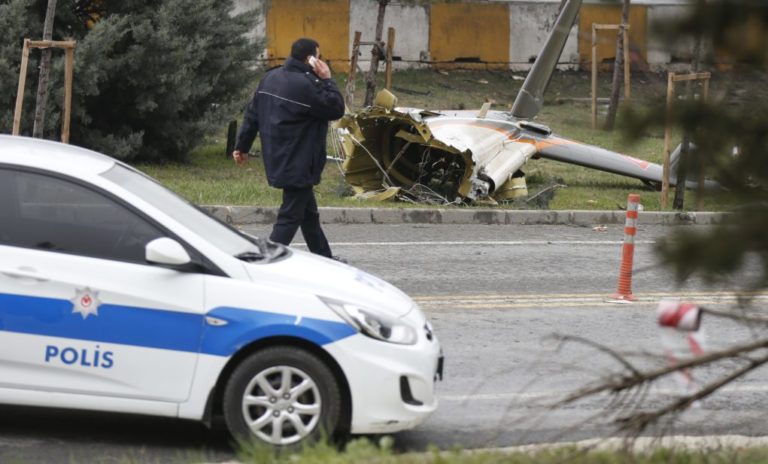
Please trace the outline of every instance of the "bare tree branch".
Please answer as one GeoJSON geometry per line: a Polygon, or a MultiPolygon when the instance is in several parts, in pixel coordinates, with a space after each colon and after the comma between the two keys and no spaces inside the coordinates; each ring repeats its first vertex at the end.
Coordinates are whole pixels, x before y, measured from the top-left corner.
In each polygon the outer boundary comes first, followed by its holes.
{"type": "MultiPolygon", "coordinates": [[[[630,375],[615,374],[605,381],[573,393],[555,404],[555,406],[562,406],[599,393],[611,392],[615,393],[631,389],[640,385],[647,384],[673,373],[696,367],[707,365],[722,360],[731,358],[760,349],[768,348],[768,339],[761,339],[752,343],[732,347],[695,358],[680,361],[674,365],[636,374],[636,369],[628,369],[634,373],[630,375]]],[[[620,357],[615,351],[608,349],[607,352],[620,357]]],[[[595,343],[587,341],[586,345],[595,346],[595,343]]],[[[572,337],[574,341],[579,341],[579,337],[572,337]]]]}
{"type": "Polygon", "coordinates": [[[640,432],[645,429],[648,425],[669,414],[683,411],[696,402],[701,400],[709,396],[724,386],[768,362],[768,355],[761,358],[751,360],[749,364],[743,368],[735,371],[729,375],[711,383],[692,394],[683,396],[665,407],[649,413],[642,413],[627,417],[621,420],[623,430],[640,432]]]}
{"type": "Polygon", "coordinates": [[[733,320],[744,323],[750,323],[763,324],[768,325],[768,318],[764,317],[760,317],[752,316],[744,314],[733,314],[729,312],[724,311],[720,311],[702,307],[700,308],[703,313],[722,318],[733,320]]]}
{"type": "Polygon", "coordinates": [[[579,336],[565,335],[561,335],[555,334],[554,336],[561,344],[570,341],[584,344],[592,347],[602,352],[607,354],[621,364],[628,370],[632,372],[636,376],[640,376],[643,374],[625,359],[626,358],[612,349],[606,346],[579,336]]]}

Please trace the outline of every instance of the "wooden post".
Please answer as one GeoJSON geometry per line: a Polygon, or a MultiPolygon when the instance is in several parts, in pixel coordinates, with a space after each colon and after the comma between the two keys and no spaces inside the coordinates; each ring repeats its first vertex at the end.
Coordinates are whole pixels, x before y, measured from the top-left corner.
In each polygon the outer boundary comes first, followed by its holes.
{"type": "Polygon", "coordinates": [[[625,101],[630,101],[630,81],[629,42],[629,34],[630,24],[602,24],[592,23],[592,88],[592,129],[597,129],[597,87],[598,65],[597,61],[598,31],[603,30],[622,30],[624,35],[623,41],[624,43],[623,51],[624,57],[624,91],[625,101]]]}
{"type": "Polygon", "coordinates": [[[23,47],[17,95],[16,104],[14,114],[12,134],[15,135],[20,135],[20,127],[24,93],[28,63],[29,51],[29,39],[25,39],[23,43],[23,47]]]}
{"type": "Polygon", "coordinates": [[[74,55],[74,49],[76,46],[76,42],[71,40],[65,41],[57,41],[49,40],[33,41],[25,38],[22,53],[22,58],[19,76],[19,80],[12,132],[13,135],[19,135],[23,104],[23,100],[28,64],[29,50],[33,48],[47,49],[54,48],[64,49],[65,53],[64,86],[65,84],[64,95],[61,140],[65,143],[69,142],[73,77],[74,55]]]}
{"type": "Polygon", "coordinates": [[[69,47],[65,49],[65,83],[64,104],[62,124],[62,132],[61,139],[63,143],[69,143],[70,133],[71,104],[72,98],[73,74],[74,48],[69,47]]]}
{"type": "Polygon", "coordinates": [[[388,30],[388,37],[386,51],[385,83],[384,87],[390,91],[392,84],[392,71],[393,65],[392,61],[393,55],[393,51],[395,39],[395,29],[391,27],[388,30]]]}
{"type": "Polygon", "coordinates": [[[352,50],[352,54],[350,60],[350,68],[347,79],[345,91],[345,103],[348,109],[352,109],[355,89],[355,80],[358,64],[358,58],[360,46],[361,35],[361,31],[355,31],[352,50]]]}

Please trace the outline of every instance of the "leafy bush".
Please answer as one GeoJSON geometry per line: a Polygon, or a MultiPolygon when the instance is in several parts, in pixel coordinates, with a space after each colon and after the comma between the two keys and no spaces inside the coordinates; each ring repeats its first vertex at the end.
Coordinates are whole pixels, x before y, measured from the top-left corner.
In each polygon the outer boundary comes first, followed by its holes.
{"type": "MultiPolygon", "coordinates": [[[[129,0],[104,2],[106,14],[90,31],[70,10],[70,3],[59,0],[55,22],[54,41],[72,37],[76,40],[71,143],[98,150],[124,160],[181,160],[226,115],[245,102],[254,77],[249,61],[258,55],[258,45],[250,44],[244,35],[253,27],[254,16],[250,14],[231,15],[233,0],[129,0]]],[[[47,0],[0,0],[0,29],[4,36],[0,50],[0,132],[11,132],[11,127],[23,38],[40,38],[47,0]]],[[[58,138],[63,90],[63,53],[54,53],[49,111],[46,123],[46,136],[58,138]]],[[[30,59],[22,132],[31,134],[39,52],[32,51],[30,59]]]]}

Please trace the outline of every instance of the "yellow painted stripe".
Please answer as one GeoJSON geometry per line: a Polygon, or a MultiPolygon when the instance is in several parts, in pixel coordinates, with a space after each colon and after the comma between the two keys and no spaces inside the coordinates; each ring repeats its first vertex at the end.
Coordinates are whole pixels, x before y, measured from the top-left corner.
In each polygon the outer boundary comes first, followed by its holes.
{"type": "MultiPolygon", "coordinates": [[[[640,306],[655,306],[657,301],[637,301],[630,303],[611,301],[603,301],[578,302],[572,301],[568,302],[558,301],[533,301],[522,303],[496,303],[492,302],[480,303],[462,303],[460,302],[452,304],[428,304],[422,305],[423,308],[430,309],[437,309],[441,308],[450,309],[522,309],[545,308],[555,308],[559,309],[578,308],[588,307],[592,308],[603,307],[617,307],[628,308],[640,306]]],[[[703,306],[716,306],[736,303],[735,300],[696,300],[697,304],[703,306]]]]}
{"type": "MultiPolygon", "coordinates": [[[[474,299],[478,300],[501,299],[541,299],[564,298],[605,298],[611,295],[611,290],[601,293],[567,293],[545,294],[540,293],[534,294],[473,294],[451,295],[434,295],[414,296],[413,299],[417,301],[448,300],[467,300],[474,299]]],[[[687,297],[685,298],[720,296],[768,296],[768,291],[748,292],[740,292],[736,290],[730,290],[728,291],[681,291],[659,292],[642,292],[634,296],[639,298],[666,297],[687,297]]]]}
{"type": "Polygon", "coordinates": [[[737,295],[733,292],[723,291],[716,292],[670,292],[648,293],[633,296],[637,299],[633,302],[619,301],[611,299],[610,293],[596,294],[539,294],[517,295],[506,294],[433,296],[426,296],[413,298],[422,306],[431,309],[447,308],[454,309],[520,309],[543,308],[569,308],[592,307],[641,306],[656,305],[661,298],[676,298],[688,300],[703,306],[725,305],[737,303],[740,297],[747,296],[760,301],[768,300],[768,292],[753,292],[737,295]]]}

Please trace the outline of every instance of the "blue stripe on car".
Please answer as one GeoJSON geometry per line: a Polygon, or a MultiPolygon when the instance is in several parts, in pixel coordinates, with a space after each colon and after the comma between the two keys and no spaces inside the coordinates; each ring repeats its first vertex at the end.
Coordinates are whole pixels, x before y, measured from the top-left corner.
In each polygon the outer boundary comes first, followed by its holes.
{"type": "Polygon", "coordinates": [[[349,324],[310,318],[303,318],[299,320],[297,316],[273,313],[252,311],[229,307],[219,307],[210,311],[207,315],[228,321],[226,326],[206,326],[203,342],[202,351],[209,354],[220,355],[229,355],[235,352],[252,341],[272,336],[292,336],[308,340],[319,345],[324,345],[347,337],[357,333],[356,329],[349,324]]]}
{"type": "Polygon", "coordinates": [[[205,315],[118,305],[103,304],[98,307],[98,315],[84,318],[78,313],[72,313],[73,303],[69,300],[6,294],[0,294],[0,331],[136,346],[140,347],[202,353],[223,356],[229,356],[248,343],[270,336],[294,336],[322,345],[334,342],[355,334],[357,330],[345,323],[309,318],[298,320],[296,316],[240,308],[226,307],[215,308],[205,315]],[[211,316],[226,320],[228,325],[213,327],[205,324],[204,316],[211,316]]]}

